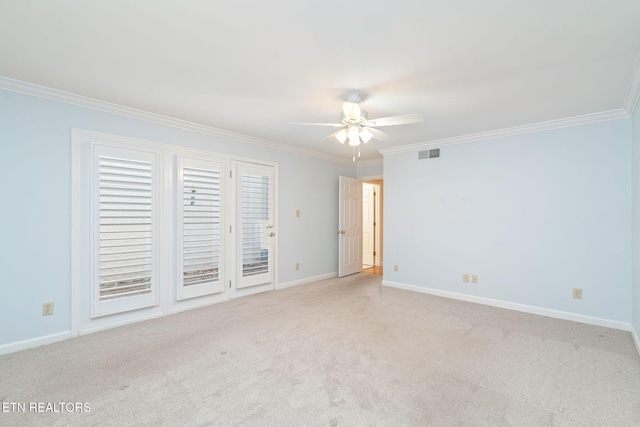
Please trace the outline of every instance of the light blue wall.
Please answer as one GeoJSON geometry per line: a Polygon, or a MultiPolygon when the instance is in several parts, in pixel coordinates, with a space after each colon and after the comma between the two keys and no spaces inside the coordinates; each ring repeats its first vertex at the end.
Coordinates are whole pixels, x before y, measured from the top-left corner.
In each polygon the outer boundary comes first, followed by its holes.
{"type": "MultiPolygon", "coordinates": [[[[384,165],[385,195],[385,280],[457,292],[631,323],[640,330],[640,205],[640,108],[633,118],[442,148],[442,158],[419,162],[415,152],[386,156],[384,165]],[[479,274],[480,283],[474,286],[461,284],[462,273],[479,274]],[[571,299],[572,287],[583,287],[583,300],[571,299]],[[631,186],[631,140],[633,144],[633,198],[631,186]],[[631,234],[634,243],[632,283],[631,234]],[[395,263],[401,268],[397,274],[391,270],[395,263]],[[631,224],[632,200],[635,213],[631,224]]],[[[70,330],[70,229],[70,131],[73,127],[276,162],[279,166],[279,282],[284,283],[337,271],[337,184],[339,175],[356,176],[355,168],[272,149],[227,140],[49,100],[0,90],[0,187],[2,238],[0,249],[0,323],[0,345],[59,333],[70,330]],[[42,302],[55,301],[55,315],[41,316],[42,302]],[[301,263],[301,271],[295,271],[295,262],[301,263]]],[[[358,168],[358,177],[382,174],[381,165],[358,168]]]]}
{"type": "Polygon", "coordinates": [[[441,147],[441,158],[420,161],[416,151],[384,156],[385,196],[385,281],[504,301],[628,323],[631,317],[631,119],[618,120],[465,144],[441,147]],[[479,285],[462,284],[463,273],[479,275],[479,285]],[[572,299],[573,287],[583,289],[583,300],[572,299]],[[392,265],[399,265],[399,272],[393,272],[392,265]]]}
{"type": "Polygon", "coordinates": [[[71,128],[77,128],[208,150],[279,163],[279,282],[284,283],[337,271],[338,175],[355,176],[355,167],[339,164],[255,145],[236,142],[36,97],[0,90],[0,190],[2,235],[0,249],[0,330],[0,345],[70,331],[71,268],[70,252],[71,248],[71,174],[71,128]],[[55,313],[51,316],[41,316],[42,304],[50,301],[55,302],[55,313]],[[295,209],[301,209],[301,218],[295,218],[295,209]],[[295,262],[301,262],[301,271],[295,271],[295,262]]]}
{"type": "Polygon", "coordinates": [[[632,306],[633,316],[632,325],[635,331],[636,335],[640,334],[640,105],[637,105],[632,120],[632,142],[633,193],[633,214],[632,218],[633,224],[633,268],[632,301],[632,306]]]}
{"type": "Polygon", "coordinates": [[[382,161],[377,164],[367,164],[363,165],[359,164],[357,166],[357,178],[361,178],[382,177],[383,173],[383,165],[382,161]]]}

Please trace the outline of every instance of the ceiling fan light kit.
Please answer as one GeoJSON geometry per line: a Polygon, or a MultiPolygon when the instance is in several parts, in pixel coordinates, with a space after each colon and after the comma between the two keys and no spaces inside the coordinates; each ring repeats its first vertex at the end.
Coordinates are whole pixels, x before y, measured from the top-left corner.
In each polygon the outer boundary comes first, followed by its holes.
{"type": "Polygon", "coordinates": [[[335,133],[335,136],[341,144],[344,144],[346,141],[348,137],[348,133],[346,129],[341,129],[341,130],[335,133]]]}
{"type": "Polygon", "coordinates": [[[366,144],[373,136],[373,134],[369,129],[365,127],[360,130],[359,138],[366,144]]]}
{"type": "Polygon", "coordinates": [[[353,147],[353,162],[356,158],[356,146],[357,148],[357,156],[360,157],[360,146],[361,142],[365,144],[375,137],[379,139],[386,135],[375,127],[416,123],[423,122],[423,117],[421,113],[387,117],[374,120],[368,120],[368,113],[360,108],[359,103],[362,99],[360,95],[356,94],[352,94],[347,96],[342,108],[341,119],[341,123],[290,123],[299,125],[343,127],[332,135],[342,144],[348,141],[348,145],[353,147]]]}
{"type": "Polygon", "coordinates": [[[357,146],[360,144],[359,131],[359,127],[356,125],[350,124],[348,127],[348,133],[349,145],[352,146],[357,146]]]}

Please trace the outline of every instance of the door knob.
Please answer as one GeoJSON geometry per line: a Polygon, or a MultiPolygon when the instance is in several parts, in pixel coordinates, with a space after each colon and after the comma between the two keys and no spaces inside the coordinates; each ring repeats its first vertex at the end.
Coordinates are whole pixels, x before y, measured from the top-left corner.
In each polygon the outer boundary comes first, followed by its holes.
{"type": "Polygon", "coordinates": [[[270,232],[269,235],[269,237],[274,237],[275,235],[275,233],[274,232],[270,232]]]}

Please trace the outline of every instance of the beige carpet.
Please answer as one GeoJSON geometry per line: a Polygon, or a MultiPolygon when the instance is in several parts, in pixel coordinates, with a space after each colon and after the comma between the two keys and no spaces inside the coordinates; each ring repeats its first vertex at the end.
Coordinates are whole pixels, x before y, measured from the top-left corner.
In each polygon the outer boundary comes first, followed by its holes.
{"type": "Polygon", "coordinates": [[[629,333],[382,287],[378,276],[363,273],[343,279],[333,279],[253,296],[0,357],[0,400],[5,408],[16,402],[27,403],[27,412],[0,413],[0,425],[87,425],[356,426],[640,426],[640,360],[629,333]],[[89,413],[29,413],[29,403],[89,403],[89,413]]]}

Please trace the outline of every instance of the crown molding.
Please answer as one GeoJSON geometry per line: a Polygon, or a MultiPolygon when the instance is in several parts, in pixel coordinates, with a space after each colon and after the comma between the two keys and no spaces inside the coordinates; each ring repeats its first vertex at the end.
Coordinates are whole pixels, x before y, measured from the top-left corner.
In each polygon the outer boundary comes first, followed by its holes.
{"type": "Polygon", "coordinates": [[[22,81],[0,76],[0,89],[11,91],[79,106],[162,125],[230,140],[262,146],[271,149],[275,149],[331,162],[347,165],[353,165],[352,161],[335,156],[299,147],[220,129],[184,120],[145,111],[87,97],[22,81]]]}
{"type": "MultiPolygon", "coordinates": [[[[224,130],[209,126],[94,99],[22,81],[0,76],[0,89],[11,91],[70,104],[162,125],[230,140],[261,146],[345,165],[354,165],[350,160],[304,148],[224,130]]],[[[465,143],[555,129],[630,117],[640,99],[640,56],[638,56],[624,108],[567,118],[454,137],[435,140],[377,150],[383,155],[414,151],[435,146],[441,146],[465,143]]],[[[357,161],[356,165],[363,166],[382,164],[382,159],[357,161]]]]}
{"type": "Polygon", "coordinates": [[[413,144],[378,150],[384,156],[391,154],[414,151],[433,147],[467,143],[490,139],[500,138],[556,129],[581,125],[625,118],[630,116],[626,109],[621,108],[613,110],[561,119],[542,122],[496,130],[460,136],[429,141],[413,144]]]}
{"type": "Polygon", "coordinates": [[[640,53],[636,59],[636,60],[631,79],[625,102],[625,110],[630,114],[628,115],[633,115],[636,108],[640,100],[640,53]]]}
{"type": "Polygon", "coordinates": [[[379,165],[383,164],[383,159],[381,158],[378,158],[374,159],[358,161],[356,162],[356,166],[368,166],[379,165]]]}

